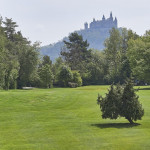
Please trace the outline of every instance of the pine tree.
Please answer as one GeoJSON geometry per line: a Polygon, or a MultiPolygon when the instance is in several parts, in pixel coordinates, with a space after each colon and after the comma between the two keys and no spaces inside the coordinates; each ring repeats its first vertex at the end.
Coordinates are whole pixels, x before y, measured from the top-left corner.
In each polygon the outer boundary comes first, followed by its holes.
{"type": "Polygon", "coordinates": [[[108,118],[113,119],[117,119],[119,115],[119,111],[120,99],[121,88],[119,88],[119,84],[115,89],[115,86],[112,84],[109,90],[108,95],[107,93],[105,98],[101,97],[103,96],[98,95],[98,99],[97,100],[98,104],[100,104],[100,108],[102,112],[102,118],[104,119],[108,118]]]}
{"type": "Polygon", "coordinates": [[[132,87],[134,86],[133,79],[131,78],[129,79],[127,79],[122,95],[121,101],[122,101],[121,107],[120,111],[121,110],[120,114],[121,116],[126,118],[132,125],[133,121],[140,120],[141,120],[141,119],[144,114],[144,109],[143,111],[142,106],[138,100],[139,96],[137,96],[135,92],[137,91],[132,87]]]}
{"type": "Polygon", "coordinates": [[[100,106],[100,108],[102,112],[102,118],[107,119],[105,118],[116,119],[120,116],[121,117],[125,117],[131,124],[135,123],[132,121],[140,120],[144,114],[144,110],[142,107],[142,106],[138,100],[139,97],[138,97],[135,92],[137,91],[132,87],[134,86],[132,77],[131,78],[127,80],[125,86],[121,86],[119,85],[115,86],[112,84],[108,93],[103,99],[103,97],[99,95],[97,101],[100,106]]]}
{"type": "Polygon", "coordinates": [[[72,70],[78,70],[80,71],[84,69],[85,67],[84,68],[84,63],[88,61],[88,59],[90,56],[91,51],[89,49],[88,51],[89,44],[86,39],[84,42],[82,35],[78,35],[78,33],[74,32],[75,33],[71,33],[69,37],[69,43],[68,41],[64,41],[65,47],[62,49],[61,54],[62,56],[70,67],[71,67],[72,70]]]}

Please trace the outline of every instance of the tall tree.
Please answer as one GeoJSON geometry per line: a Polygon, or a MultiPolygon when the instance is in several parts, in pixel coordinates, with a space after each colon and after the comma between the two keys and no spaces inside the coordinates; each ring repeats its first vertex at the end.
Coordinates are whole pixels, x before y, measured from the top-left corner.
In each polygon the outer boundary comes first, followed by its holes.
{"type": "Polygon", "coordinates": [[[36,44],[31,45],[31,42],[27,40],[27,39],[23,37],[20,31],[16,32],[16,27],[18,27],[18,25],[11,19],[6,18],[4,22],[0,16],[0,87],[6,89],[19,87],[20,88],[23,86],[30,85],[30,79],[33,73],[37,68],[39,58],[39,54],[37,49],[39,44],[34,43],[36,44]]]}
{"type": "Polygon", "coordinates": [[[51,61],[49,56],[47,55],[43,56],[43,58],[42,65],[46,65],[46,64],[50,66],[51,68],[52,64],[52,61],[51,61]]]}
{"type": "Polygon", "coordinates": [[[17,80],[18,82],[18,87],[21,88],[23,86],[31,86],[30,81],[32,74],[37,68],[37,67],[39,60],[39,53],[38,48],[39,44],[37,43],[36,43],[31,46],[32,45],[25,45],[23,44],[21,48],[20,46],[21,52],[19,56],[19,61],[20,67],[19,72],[19,76],[17,80]]]}
{"type": "Polygon", "coordinates": [[[48,57],[47,55],[43,57],[43,61],[42,62],[40,66],[39,64],[39,68],[38,71],[40,79],[41,85],[42,87],[49,88],[53,86],[53,81],[54,77],[53,79],[52,66],[52,60],[51,62],[49,55],[48,57]]]}
{"type": "Polygon", "coordinates": [[[149,62],[150,58],[150,31],[147,31],[144,36],[141,37],[135,40],[134,39],[130,39],[129,44],[128,56],[132,71],[134,76],[140,81],[142,81],[150,83],[150,60],[149,62]]]}
{"type": "Polygon", "coordinates": [[[110,32],[110,36],[107,40],[106,38],[105,45],[105,47],[104,52],[106,56],[107,62],[108,60],[109,67],[108,71],[109,71],[108,75],[108,79],[112,82],[115,81],[113,82],[118,82],[119,73],[120,69],[121,61],[122,43],[122,39],[118,29],[112,28],[112,30],[110,32]]]}
{"type": "Polygon", "coordinates": [[[19,66],[17,58],[10,52],[8,48],[8,44],[10,41],[7,36],[5,32],[7,31],[4,29],[6,28],[2,27],[2,21],[1,19],[0,30],[0,51],[1,53],[0,58],[1,56],[0,63],[0,68],[1,72],[0,70],[1,78],[0,76],[1,87],[7,90],[12,86],[14,88],[16,88],[16,80],[18,76],[18,72],[19,66]]]}
{"type": "Polygon", "coordinates": [[[133,31],[131,30],[128,31],[127,29],[123,28],[120,30],[113,28],[110,32],[110,36],[105,42],[105,47],[104,52],[106,56],[106,59],[109,65],[108,66],[108,74],[106,78],[111,82],[113,82],[118,83],[116,82],[124,83],[126,78],[131,76],[131,69],[128,57],[127,58],[128,46],[128,42],[131,38],[135,38],[137,37],[135,33],[131,32],[133,31]]]}
{"type": "Polygon", "coordinates": [[[5,52],[7,51],[5,47],[6,47],[7,38],[6,37],[2,27],[0,23],[0,86],[2,89],[5,85],[5,67],[6,69],[5,65],[6,67],[5,61],[7,57],[6,56],[7,53],[5,52]]]}
{"type": "Polygon", "coordinates": [[[61,51],[61,55],[63,56],[65,60],[71,68],[73,70],[78,70],[82,71],[83,68],[84,70],[84,66],[90,56],[90,51],[87,49],[89,45],[87,41],[88,40],[84,41],[82,36],[77,34],[75,31],[75,33],[71,33],[69,37],[69,41],[64,41],[65,45],[65,48],[61,51]]]}
{"type": "Polygon", "coordinates": [[[47,88],[51,88],[53,85],[53,74],[49,65],[47,64],[43,65],[43,66],[39,68],[39,73],[41,84],[42,87],[47,88]]]}
{"type": "Polygon", "coordinates": [[[3,21],[4,26],[5,25],[4,29],[6,34],[9,40],[10,39],[11,41],[15,40],[13,38],[13,34],[14,35],[16,31],[15,28],[19,26],[16,24],[17,23],[13,21],[12,18],[10,19],[6,17],[5,20],[6,21],[3,21]]]}

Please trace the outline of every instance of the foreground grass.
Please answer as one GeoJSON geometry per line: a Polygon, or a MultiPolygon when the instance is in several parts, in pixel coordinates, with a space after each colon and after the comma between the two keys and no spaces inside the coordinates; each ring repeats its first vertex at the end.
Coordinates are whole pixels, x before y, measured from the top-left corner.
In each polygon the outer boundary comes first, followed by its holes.
{"type": "Polygon", "coordinates": [[[68,88],[41,89],[27,90],[20,90],[0,91],[0,150],[82,150],[96,150],[100,149],[105,150],[127,150],[125,149],[134,150],[150,150],[150,87],[141,87],[141,90],[139,90],[138,94],[145,110],[145,115],[141,121],[137,121],[140,125],[131,126],[125,118],[120,118],[116,120],[101,119],[101,113],[99,107],[96,103],[98,93],[102,94],[106,93],[108,86],[88,86],[74,89],[68,88]]]}

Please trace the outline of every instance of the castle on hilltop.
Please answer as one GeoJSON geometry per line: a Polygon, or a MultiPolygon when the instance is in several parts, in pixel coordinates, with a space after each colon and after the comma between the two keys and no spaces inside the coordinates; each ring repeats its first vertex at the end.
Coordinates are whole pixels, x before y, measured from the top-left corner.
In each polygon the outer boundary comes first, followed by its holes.
{"type": "Polygon", "coordinates": [[[117,20],[116,16],[115,19],[113,19],[112,12],[110,13],[110,17],[106,19],[105,20],[105,16],[103,14],[102,20],[97,20],[93,19],[93,21],[88,25],[87,21],[84,25],[84,29],[86,30],[91,29],[104,29],[105,28],[110,29],[114,27],[115,28],[119,27],[118,26],[117,20]]]}

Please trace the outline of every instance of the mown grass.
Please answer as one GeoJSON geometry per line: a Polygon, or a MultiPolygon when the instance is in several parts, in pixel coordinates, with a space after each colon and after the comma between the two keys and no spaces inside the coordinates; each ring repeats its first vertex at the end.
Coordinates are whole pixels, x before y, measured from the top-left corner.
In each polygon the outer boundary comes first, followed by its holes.
{"type": "Polygon", "coordinates": [[[104,95],[107,91],[108,86],[87,86],[73,89],[69,88],[40,89],[28,90],[20,90],[0,91],[0,150],[101,150],[150,150],[150,86],[142,87],[137,94],[140,96],[140,100],[145,111],[145,115],[141,121],[137,121],[137,124],[131,125],[123,117],[116,120],[104,119],[101,118],[101,113],[99,107],[96,103],[98,93],[102,94],[104,95]]]}

